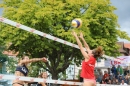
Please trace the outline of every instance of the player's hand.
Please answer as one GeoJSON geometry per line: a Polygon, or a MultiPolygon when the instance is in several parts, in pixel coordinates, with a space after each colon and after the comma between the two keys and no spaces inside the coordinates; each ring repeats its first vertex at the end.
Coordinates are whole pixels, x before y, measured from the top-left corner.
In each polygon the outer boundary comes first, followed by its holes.
{"type": "Polygon", "coordinates": [[[72,35],[76,37],[77,35],[78,34],[74,31],[72,31],[72,35]]]}
{"type": "Polygon", "coordinates": [[[47,58],[43,57],[42,60],[44,62],[48,62],[47,58]]]}
{"type": "Polygon", "coordinates": [[[81,38],[82,40],[83,36],[82,32],[81,31],[80,34],[79,38],[81,38]]]}

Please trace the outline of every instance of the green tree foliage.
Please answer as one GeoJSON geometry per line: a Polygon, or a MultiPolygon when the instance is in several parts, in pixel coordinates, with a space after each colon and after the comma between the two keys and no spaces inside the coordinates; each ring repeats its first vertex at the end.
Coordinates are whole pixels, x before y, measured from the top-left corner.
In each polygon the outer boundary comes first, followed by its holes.
{"type": "Polygon", "coordinates": [[[6,68],[8,73],[10,74],[14,74],[16,69],[17,63],[16,57],[8,57],[7,62],[6,68]]]}
{"type": "MultiPolygon", "coordinates": [[[[111,56],[115,56],[118,55],[118,46],[116,45],[117,39],[118,37],[123,38],[130,40],[126,33],[116,29],[119,25],[117,23],[117,16],[112,12],[117,9],[113,6],[111,6],[110,0],[3,0],[3,4],[0,5],[2,6],[4,10],[3,17],[5,17],[30,27],[46,33],[57,37],[71,42],[76,43],[75,39],[74,38],[71,34],[72,28],[70,22],[75,18],[81,18],[83,22],[83,23],[82,27],[78,29],[73,29],[78,32],[83,32],[84,35],[86,40],[92,49],[99,45],[103,46],[106,54],[111,56]]],[[[22,30],[6,24],[0,23],[1,26],[0,31],[0,41],[4,42],[4,44],[7,44],[11,42],[13,44],[8,48],[11,50],[19,51],[19,55],[23,55],[21,54],[25,53],[29,54],[32,57],[41,57],[45,56],[48,58],[49,62],[45,64],[40,62],[41,63],[37,63],[38,67],[44,68],[45,69],[51,73],[53,79],[57,79],[59,73],[65,71],[67,67],[71,64],[72,60],[78,65],[81,62],[82,56],[79,50],[68,46],[42,37],[22,30]]]]}
{"type": "Polygon", "coordinates": [[[8,57],[7,56],[3,54],[3,49],[4,51],[5,47],[1,45],[0,48],[0,73],[3,73],[4,69],[3,70],[4,65],[3,67],[4,63],[5,62],[6,62],[8,57]]]}
{"type": "Polygon", "coordinates": [[[2,63],[6,62],[8,57],[7,56],[3,54],[3,50],[6,48],[2,46],[0,46],[0,63],[2,63]]]}

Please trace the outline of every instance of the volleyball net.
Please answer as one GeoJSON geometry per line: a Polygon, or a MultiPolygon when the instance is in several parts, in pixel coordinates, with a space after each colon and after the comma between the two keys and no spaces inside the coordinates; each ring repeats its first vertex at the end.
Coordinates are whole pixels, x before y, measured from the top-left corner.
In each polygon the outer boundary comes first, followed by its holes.
{"type": "MultiPolygon", "coordinates": [[[[63,40],[59,38],[55,37],[51,35],[37,30],[33,28],[31,28],[27,26],[21,24],[8,19],[1,16],[0,17],[0,22],[11,25],[12,26],[16,27],[29,32],[36,34],[49,39],[55,41],[56,41],[63,44],[73,47],[79,49],[78,45],[72,43],[65,40],[63,40]]],[[[39,82],[43,82],[47,83],[60,84],[74,85],[76,85],[74,86],[79,85],[79,86],[83,84],[80,82],[65,81],[59,80],[42,79],[41,78],[27,77],[18,76],[10,75],[0,74],[0,80],[19,80],[24,81],[39,82]]],[[[109,59],[123,63],[124,63],[124,62],[120,61],[122,60],[115,59],[114,57],[110,57],[105,55],[102,57],[106,57],[105,58],[109,59]]],[[[120,86],[118,85],[113,85],[109,84],[111,85],[107,84],[97,84],[97,86],[120,86]]],[[[125,64],[126,63],[127,63],[126,61],[125,64]]]]}
{"type": "MultiPolygon", "coordinates": [[[[28,77],[18,76],[10,75],[0,74],[0,80],[19,80],[23,81],[36,82],[40,82],[54,84],[59,84],[60,86],[64,85],[63,86],[65,85],[66,86],[82,86],[83,83],[79,82],[70,81],[58,80],[46,79],[40,78],[28,77]]],[[[119,85],[105,84],[104,84],[96,84],[96,86],[121,86],[119,85]]],[[[129,86],[130,86],[130,85],[126,85],[129,86]]],[[[11,82],[11,84],[12,84],[12,83],[11,82]]],[[[4,85],[3,84],[3,86],[4,86],[4,85]]]]}
{"type": "MultiPolygon", "coordinates": [[[[78,45],[72,43],[62,39],[55,37],[51,35],[37,30],[33,28],[31,28],[27,26],[21,24],[13,21],[9,19],[5,18],[1,16],[0,17],[0,22],[2,22],[6,24],[8,24],[12,26],[16,27],[29,32],[36,34],[49,39],[55,41],[56,41],[63,44],[73,47],[79,49],[78,45]]],[[[128,62],[124,62],[120,60],[113,57],[107,56],[108,55],[103,55],[104,58],[113,60],[119,62],[123,63],[127,63],[128,62]]],[[[84,47],[84,49],[85,49],[85,48],[84,47]]]]}

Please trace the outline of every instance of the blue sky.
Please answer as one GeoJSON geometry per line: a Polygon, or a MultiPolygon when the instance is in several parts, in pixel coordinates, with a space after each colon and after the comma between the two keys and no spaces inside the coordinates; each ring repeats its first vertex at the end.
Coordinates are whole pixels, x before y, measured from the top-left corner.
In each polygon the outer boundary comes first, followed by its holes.
{"type": "MultiPolygon", "coordinates": [[[[130,0],[111,0],[112,5],[116,7],[117,9],[115,12],[115,13],[118,17],[118,22],[120,26],[120,28],[119,29],[123,31],[126,31],[130,37],[130,0]]],[[[130,42],[130,41],[119,39],[119,41],[130,42]]],[[[0,7],[0,15],[2,15],[2,10],[0,7]]]]}

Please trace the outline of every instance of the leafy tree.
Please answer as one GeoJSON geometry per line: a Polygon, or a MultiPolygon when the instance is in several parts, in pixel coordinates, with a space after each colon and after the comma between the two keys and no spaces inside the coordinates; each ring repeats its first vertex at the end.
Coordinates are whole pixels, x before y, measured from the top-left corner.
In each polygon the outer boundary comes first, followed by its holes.
{"type": "MultiPolygon", "coordinates": [[[[117,40],[118,37],[130,40],[130,38],[126,33],[116,29],[116,28],[120,26],[117,24],[117,16],[112,12],[117,9],[113,6],[111,6],[110,0],[77,0],[10,0],[4,0],[0,7],[3,7],[4,11],[3,16],[12,20],[33,28],[57,37],[71,42],[76,43],[73,36],[71,34],[72,28],[70,22],[75,18],[81,18],[83,22],[82,28],[77,29],[73,29],[78,32],[83,32],[84,35],[86,40],[92,49],[99,45],[103,46],[106,54],[111,56],[115,56],[119,54],[118,49],[119,48],[116,44],[117,40]]],[[[80,63],[82,58],[81,54],[79,50],[74,48],[42,37],[22,30],[12,26],[1,23],[0,24],[1,25],[0,32],[0,41],[4,42],[4,44],[12,43],[9,48],[10,50],[19,51],[19,56],[25,53],[29,54],[32,58],[35,57],[41,57],[45,56],[48,58],[49,62],[44,64],[45,63],[33,63],[39,66],[40,67],[45,69],[51,73],[53,79],[58,79],[58,74],[66,70],[66,68],[72,63],[72,59],[78,66],[80,63]]]]}
{"type": "Polygon", "coordinates": [[[3,63],[7,61],[7,56],[3,54],[3,50],[6,48],[2,46],[0,48],[0,63],[3,63]]]}
{"type": "Polygon", "coordinates": [[[6,68],[8,73],[13,74],[14,74],[16,69],[17,61],[15,57],[8,57],[7,62],[6,68]]]}
{"type": "Polygon", "coordinates": [[[0,46],[0,73],[4,73],[1,71],[4,71],[2,67],[3,67],[4,62],[8,61],[7,60],[7,56],[3,54],[3,50],[6,48],[2,46],[0,46]]]}

